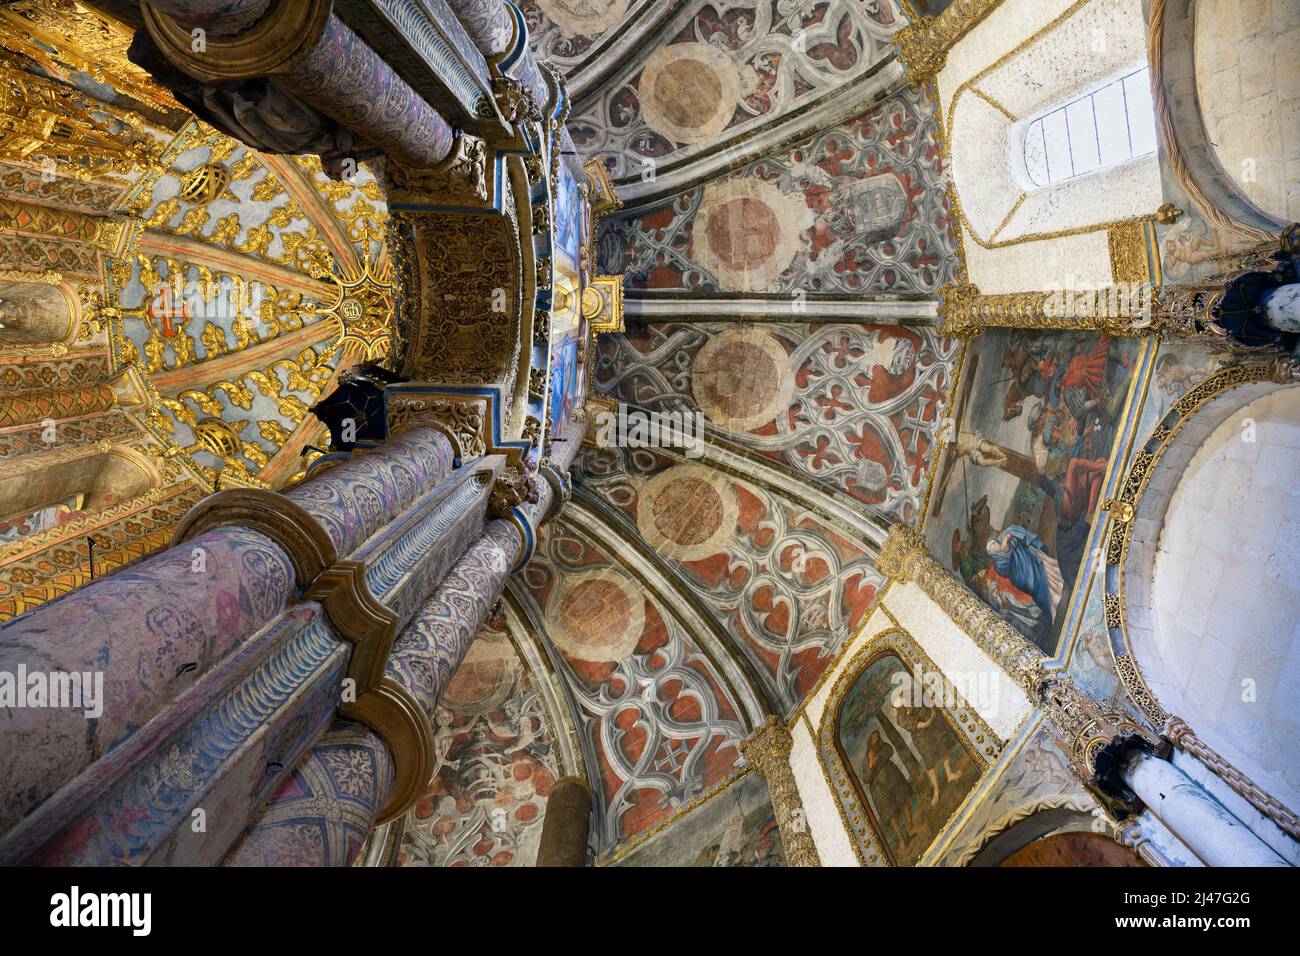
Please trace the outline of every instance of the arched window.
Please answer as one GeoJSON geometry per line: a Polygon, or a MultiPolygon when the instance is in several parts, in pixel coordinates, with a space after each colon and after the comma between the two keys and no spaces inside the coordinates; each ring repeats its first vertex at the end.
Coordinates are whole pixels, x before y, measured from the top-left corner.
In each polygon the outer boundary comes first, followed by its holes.
{"type": "Polygon", "coordinates": [[[1144,66],[1050,110],[1029,123],[1024,132],[1024,165],[1030,179],[1039,188],[1055,184],[1152,154],[1156,147],[1155,119],[1148,68],[1144,66]]]}

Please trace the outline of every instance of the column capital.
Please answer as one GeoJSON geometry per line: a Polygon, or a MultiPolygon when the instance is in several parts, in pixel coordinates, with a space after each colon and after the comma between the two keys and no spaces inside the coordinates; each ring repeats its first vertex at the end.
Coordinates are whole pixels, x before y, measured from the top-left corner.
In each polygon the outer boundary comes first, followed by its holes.
{"type": "Polygon", "coordinates": [[[741,752],[749,763],[766,776],[768,769],[775,763],[788,763],[793,741],[790,731],[779,718],[769,715],[766,722],[741,743],[741,752]]]}
{"type": "Polygon", "coordinates": [[[894,35],[909,81],[917,85],[923,85],[936,77],[946,64],[948,51],[997,7],[1002,0],[955,0],[938,16],[917,18],[894,35]]]}
{"type": "Polygon", "coordinates": [[[764,725],[756,729],[740,746],[742,754],[753,768],[765,778],[768,788],[787,860],[793,867],[814,867],[822,865],[810,833],[806,816],[789,760],[794,740],[786,724],[777,717],[769,715],[764,725]]]}

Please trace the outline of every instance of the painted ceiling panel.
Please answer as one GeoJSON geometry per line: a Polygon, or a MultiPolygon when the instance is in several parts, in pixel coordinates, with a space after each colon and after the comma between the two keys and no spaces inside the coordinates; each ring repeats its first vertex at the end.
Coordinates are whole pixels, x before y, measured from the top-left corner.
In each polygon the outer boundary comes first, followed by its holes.
{"type": "Polygon", "coordinates": [[[711,659],[662,600],[650,592],[622,559],[566,518],[545,527],[536,556],[522,574],[526,587],[517,590],[529,617],[548,640],[557,671],[561,674],[574,705],[600,806],[597,846],[610,847],[654,825],[659,819],[729,776],[739,756],[738,744],[747,734],[737,705],[711,659]]]}
{"type": "Polygon", "coordinates": [[[955,277],[957,240],[948,206],[937,110],[927,91],[909,87],[857,117],[729,174],[676,195],[669,204],[635,216],[609,221],[600,242],[603,269],[627,275],[629,288],[748,292],[830,292],[856,294],[932,293],[955,277]]]}
{"type": "MultiPolygon", "coordinates": [[[[750,133],[796,111],[860,77],[894,51],[889,38],[906,22],[893,0],[714,0],[687,4],[665,29],[663,42],[643,45],[640,56],[628,57],[622,71],[606,83],[569,118],[574,141],[585,156],[603,158],[617,181],[639,179],[645,170],[684,161],[714,148],[723,132],[729,140],[750,133]]],[[[543,9],[576,8],[574,0],[536,0],[543,9]]],[[[591,1],[580,5],[612,13],[625,3],[591,1]]]]}
{"type": "Polygon", "coordinates": [[[955,376],[959,344],[932,329],[891,326],[694,323],[652,325],[601,338],[596,377],[596,388],[632,406],[652,411],[700,411],[721,437],[895,520],[914,521],[920,513],[930,455],[955,376]]]}
{"type": "Polygon", "coordinates": [[[735,653],[742,654],[762,681],[774,706],[786,714],[795,708],[860,621],[883,579],[874,569],[868,549],[770,491],[731,473],[653,451],[614,448],[585,450],[574,467],[578,484],[609,510],[627,534],[638,537],[681,578],[690,594],[703,603],[724,631],[735,653]]]}
{"type": "Polygon", "coordinates": [[[548,723],[543,699],[509,635],[488,625],[480,632],[444,693],[435,715],[435,771],[423,798],[408,812],[398,863],[403,866],[531,866],[535,863],[547,799],[554,782],[562,775],[552,727],[548,723]]]}

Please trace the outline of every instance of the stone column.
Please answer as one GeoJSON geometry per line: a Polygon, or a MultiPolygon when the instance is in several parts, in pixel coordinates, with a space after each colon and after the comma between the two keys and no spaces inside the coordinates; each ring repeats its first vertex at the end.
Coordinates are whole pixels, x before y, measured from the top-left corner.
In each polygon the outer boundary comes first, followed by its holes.
{"type": "MultiPolygon", "coordinates": [[[[420,789],[400,783],[394,768],[404,759],[366,725],[343,717],[336,721],[328,736],[306,755],[227,857],[226,865],[352,865],[370,828],[399,816],[419,797],[420,789]],[[341,753],[346,753],[346,765],[366,768],[360,797],[349,802],[315,797],[323,786],[334,787],[341,753]],[[308,807],[316,821],[299,834],[283,824],[301,818],[308,807]]],[[[536,538],[536,528],[559,512],[567,498],[568,473],[586,428],[585,415],[578,413],[544,462],[536,502],[522,504],[510,518],[490,521],[395,640],[384,676],[402,689],[430,721],[444,689],[506,586],[510,573],[521,564],[529,537],[536,538]],[[526,534],[519,521],[529,524],[532,535],[526,534]]]]}
{"type": "Polygon", "coordinates": [[[799,793],[789,761],[793,742],[790,732],[784,723],[776,716],[768,716],[766,723],[741,744],[741,750],[748,763],[764,777],[767,783],[787,860],[792,866],[813,867],[821,865],[817,850],[811,836],[799,793]]]}
{"type": "Polygon", "coordinates": [[[1023,689],[1033,704],[1041,707],[1074,775],[1119,816],[1131,815],[1143,803],[1202,860],[1235,860],[1235,865],[1254,865],[1251,861],[1278,856],[1236,818],[1167,761],[1169,745],[1123,713],[1105,712],[1097,702],[1077,689],[1069,677],[1047,668],[1045,655],[930,555],[922,533],[905,525],[894,524],[876,560],[876,568],[892,579],[916,584],[1023,689]],[[1161,787],[1175,782],[1180,788],[1177,795],[1162,793],[1161,787]],[[1196,788],[1196,805],[1191,804],[1185,787],[1196,788]]]}
{"type": "MultiPolygon", "coordinates": [[[[240,0],[224,4],[211,0],[172,0],[167,4],[146,6],[144,19],[153,42],[172,65],[206,86],[189,92],[220,113],[232,113],[241,123],[251,101],[260,135],[281,142],[310,139],[308,132],[298,128],[307,119],[295,97],[356,136],[364,145],[379,148],[406,166],[424,168],[435,166],[449,155],[454,137],[450,125],[332,11],[327,0],[270,0],[261,16],[249,23],[240,0]],[[237,102],[227,104],[228,88],[240,81],[264,78],[292,97],[262,94],[254,101],[250,90],[237,102]],[[191,31],[201,21],[206,32],[202,47],[196,47],[191,31]]],[[[256,148],[270,148],[246,137],[244,141],[256,148]]]]}
{"type": "Polygon", "coordinates": [[[998,7],[1002,0],[952,0],[949,6],[937,16],[920,18],[904,27],[893,37],[899,46],[900,57],[906,69],[909,81],[919,86],[935,78],[946,64],[948,51],[998,7]]]}
{"type": "Polygon", "coordinates": [[[537,867],[586,867],[592,808],[591,793],[585,781],[577,777],[567,776],[556,781],[547,799],[542,831],[536,862],[537,867]]]}
{"type": "MultiPolygon", "coordinates": [[[[489,480],[477,483],[478,470],[454,474],[451,442],[438,430],[420,428],[313,479],[286,495],[238,489],[210,496],[180,521],[173,547],[0,627],[0,672],[99,675],[104,690],[83,707],[30,709],[3,701],[5,726],[28,744],[0,751],[0,862],[84,863],[217,862],[244,828],[255,806],[281,785],[284,769],[312,761],[337,770],[351,732],[361,750],[378,740],[385,753],[367,756],[380,798],[396,780],[416,779],[433,744],[414,681],[407,687],[386,671],[395,631],[429,590],[464,547],[464,536],[478,531],[497,464],[484,468],[489,480]],[[333,747],[311,747],[334,719],[343,700],[333,747]],[[191,808],[209,813],[207,831],[189,829],[191,808]],[[103,711],[89,724],[83,711],[97,706],[103,711]],[[132,818],[129,832],[113,821],[132,818]]],[[[448,677],[464,646],[446,647],[448,677]]],[[[512,545],[518,539],[507,525],[496,534],[512,545]]]]}
{"type": "Polygon", "coordinates": [[[1123,779],[1154,815],[1208,866],[1282,867],[1289,865],[1278,854],[1261,841],[1239,820],[1170,762],[1141,752],[1134,752],[1120,769],[1123,779]]]}
{"type": "Polygon", "coordinates": [[[449,5],[475,44],[494,70],[514,78],[528,91],[538,109],[546,109],[549,97],[548,88],[537,61],[528,45],[526,36],[518,36],[516,31],[526,31],[526,26],[517,8],[503,0],[447,0],[449,5]]]}

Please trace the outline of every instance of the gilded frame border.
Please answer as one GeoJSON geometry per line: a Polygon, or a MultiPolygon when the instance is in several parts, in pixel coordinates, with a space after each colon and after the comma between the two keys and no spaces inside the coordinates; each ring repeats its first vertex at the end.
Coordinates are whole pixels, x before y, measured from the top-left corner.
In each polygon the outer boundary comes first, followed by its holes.
{"type": "MultiPolygon", "coordinates": [[[[848,692],[866,668],[885,655],[893,653],[913,677],[918,669],[941,676],[945,698],[951,694],[957,706],[938,708],[973,758],[982,775],[992,764],[1002,747],[1002,742],[907,631],[900,627],[890,627],[877,634],[855,653],[836,679],[826,703],[816,735],[817,753],[859,862],[863,866],[898,866],[886,847],[864,798],[845,767],[846,760],[837,738],[840,714],[848,692]]],[[[946,820],[931,842],[941,839],[948,826],[946,820]]],[[[925,860],[929,847],[917,860],[925,860]]],[[[962,814],[960,806],[953,816],[962,814]]]]}

